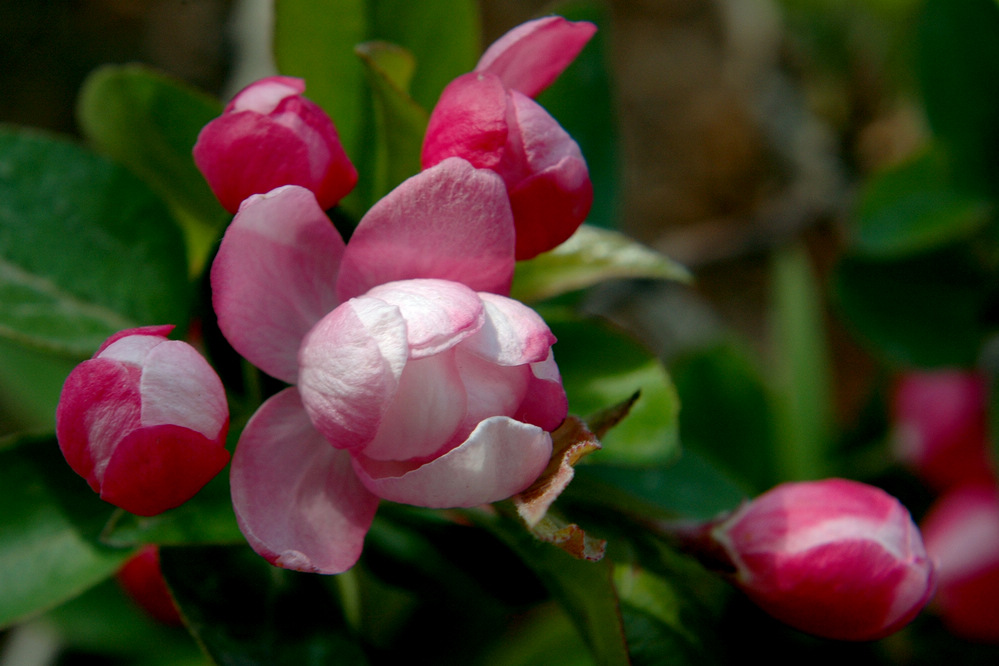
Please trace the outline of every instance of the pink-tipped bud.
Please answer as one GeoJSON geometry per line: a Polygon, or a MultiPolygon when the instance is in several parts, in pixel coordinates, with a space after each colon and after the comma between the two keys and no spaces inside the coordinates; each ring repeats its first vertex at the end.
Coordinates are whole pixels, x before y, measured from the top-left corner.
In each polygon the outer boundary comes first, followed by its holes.
{"type": "Polygon", "coordinates": [[[894,422],[893,445],[898,458],[932,488],[942,491],[960,484],[991,483],[994,477],[989,455],[987,419],[987,382],[979,373],[956,370],[905,374],[897,383],[893,397],[893,418],[894,422]]]}
{"type": "Polygon", "coordinates": [[[504,179],[516,225],[516,259],[529,259],[562,243],[584,222],[592,204],[593,190],[586,164],[578,145],[551,115],[532,99],[567,67],[597,29],[587,22],[572,23],[560,17],[549,17],[524,24],[506,34],[487,50],[475,71],[455,79],[444,90],[431,115],[422,150],[421,163],[425,170],[450,157],[461,157],[477,168],[493,170],[504,179]]]}
{"type": "Polygon", "coordinates": [[[204,358],[188,343],[166,339],[173,326],[153,326],[123,331],[106,340],[93,358],[78,365],[64,383],[56,415],[57,437],[66,460],[104,500],[138,515],[154,515],[185,503],[226,466],[230,456],[224,446],[228,425],[228,409],[223,384],[204,358]]]}
{"type": "Polygon", "coordinates": [[[117,581],[133,601],[155,620],[168,626],[181,626],[184,622],[162,575],[160,564],[158,547],[154,545],[147,545],[125,562],[116,575],[117,581]]]}
{"type": "Polygon", "coordinates": [[[782,484],[696,531],[687,532],[687,544],[693,553],[729,574],[731,582],[771,616],[799,630],[836,640],[873,640],[895,632],[914,618],[933,594],[935,572],[910,515],[897,499],[877,488],[849,480],[831,479],[820,481],[782,484]]]}
{"type": "Polygon", "coordinates": [[[202,129],[193,150],[194,160],[224,208],[234,214],[241,202],[253,194],[262,194],[284,185],[299,185],[312,191],[323,209],[331,208],[352,190],[359,177],[342,146],[332,120],[318,105],[301,96],[305,89],[304,81],[294,77],[274,76],[253,83],[237,94],[225,108],[223,114],[202,129]]]}
{"type": "Polygon", "coordinates": [[[938,590],[932,606],[950,631],[961,637],[982,642],[999,643],[999,499],[994,485],[973,485],[952,490],[937,500],[924,519],[922,527],[927,551],[935,563],[938,575],[938,590]]]}

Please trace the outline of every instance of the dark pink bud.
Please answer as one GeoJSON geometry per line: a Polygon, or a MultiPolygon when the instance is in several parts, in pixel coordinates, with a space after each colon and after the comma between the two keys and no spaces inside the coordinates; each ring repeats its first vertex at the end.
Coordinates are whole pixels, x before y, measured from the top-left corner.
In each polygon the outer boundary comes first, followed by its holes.
{"type": "Polygon", "coordinates": [[[127,561],[116,574],[118,582],[132,600],[154,619],[169,626],[179,626],[184,623],[163,577],[160,565],[158,547],[154,545],[147,545],[127,561]]]}
{"type": "Polygon", "coordinates": [[[57,435],[61,449],[68,463],[104,500],[138,515],[155,515],[186,502],[224,467],[230,458],[224,446],[229,421],[224,387],[208,363],[188,343],[166,339],[173,326],[154,326],[123,331],[108,339],[93,358],[78,365],[64,383],[56,415],[57,435]]]}
{"type": "Polygon", "coordinates": [[[898,381],[893,398],[894,448],[899,458],[930,486],[939,491],[961,484],[993,482],[993,471],[989,456],[987,420],[987,385],[984,376],[973,372],[951,370],[906,374],[898,381]]]}
{"type": "Polygon", "coordinates": [[[302,96],[306,86],[300,78],[277,76],[263,79],[248,86],[235,96],[226,107],[223,114],[203,128],[193,150],[194,160],[222,205],[231,213],[235,213],[242,201],[254,194],[261,194],[284,185],[299,185],[312,191],[323,209],[331,208],[352,190],[357,180],[357,172],[344,151],[332,121],[318,105],[302,96]]]}
{"type": "Polygon", "coordinates": [[[982,642],[999,643],[999,500],[993,485],[974,485],[951,490],[937,501],[926,516],[922,526],[927,551],[935,563],[938,576],[938,589],[932,606],[950,630],[961,637],[982,642]]]}
{"type": "Polygon", "coordinates": [[[767,613],[799,630],[837,640],[871,640],[889,635],[911,621],[932,596],[935,576],[918,531],[909,514],[898,500],[878,488],[849,480],[830,480],[781,484],[709,526],[703,537],[714,548],[711,557],[731,568],[731,581],[767,613]]]}
{"type": "Polygon", "coordinates": [[[453,80],[443,92],[430,117],[422,152],[422,168],[427,169],[450,157],[461,157],[478,168],[493,170],[503,178],[510,200],[516,227],[516,259],[529,259],[564,242],[584,222],[592,204],[593,191],[586,164],[577,143],[532,97],[553,81],[578,53],[596,30],[592,23],[573,23],[556,16],[527,23],[509,32],[487,50],[475,71],[453,80]]]}

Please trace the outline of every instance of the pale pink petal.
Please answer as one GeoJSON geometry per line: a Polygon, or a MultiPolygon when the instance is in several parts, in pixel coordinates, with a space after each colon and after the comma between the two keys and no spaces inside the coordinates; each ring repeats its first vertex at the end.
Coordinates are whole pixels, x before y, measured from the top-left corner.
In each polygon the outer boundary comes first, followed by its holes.
{"type": "Polygon", "coordinates": [[[476,71],[493,73],[500,77],[506,86],[533,97],[549,86],[575,58],[596,31],[596,26],[588,22],[571,22],[556,15],[527,22],[512,29],[492,44],[481,57],[476,67],[476,71]]]}
{"type": "Polygon", "coordinates": [[[479,293],[485,309],[485,320],[479,331],[462,343],[462,350],[474,354],[499,365],[521,365],[545,360],[556,339],[543,319],[532,309],[513,299],[489,293],[479,293]]]}
{"type": "Polygon", "coordinates": [[[425,135],[421,156],[422,168],[427,169],[450,157],[461,157],[476,167],[500,171],[506,145],[508,141],[508,92],[498,77],[492,75],[472,72],[458,77],[445,88],[432,112],[425,135]]]}
{"type": "Polygon", "coordinates": [[[548,357],[543,361],[530,364],[529,383],[522,403],[512,416],[519,421],[536,425],[547,431],[554,431],[566,417],[568,412],[568,401],[553,354],[549,351],[548,357]]]}
{"type": "Polygon", "coordinates": [[[454,444],[459,444],[481,421],[493,416],[513,416],[525,398],[531,378],[531,371],[529,365],[511,366],[498,365],[477,355],[468,353],[462,345],[455,352],[458,367],[467,397],[466,417],[458,433],[463,438],[454,444]]]}
{"type": "Polygon", "coordinates": [[[466,414],[466,398],[453,353],[445,352],[436,356],[410,361],[401,376],[397,392],[382,415],[381,424],[375,439],[359,451],[367,457],[378,460],[403,460],[429,457],[439,452],[444,445],[450,442],[466,414]]]}
{"type": "Polygon", "coordinates": [[[421,278],[439,278],[463,283],[476,291],[508,293],[513,273],[514,226],[507,193],[503,180],[492,171],[476,168],[461,158],[450,158],[405,181],[372,207],[356,229],[344,255],[337,291],[342,299],[360,295],[377,285],[398,280],[421,278]]]}
{"type": "Polygon", "coordinates": [[[211,271],[213,302],[222,332],[237,351],[265,372],[285,381],[294,383],[298,370],[297,353],[302,338],[321,318],[339,303],[333,290],[345,246],[342,239],[308,190],[295,186],[286,186],[246,200],[225,234],[211,271]]]}
{"type": "Polygon", "coordinates": [[[351,300],[338,307],[311,330],[301,348],[299,386],[306,409],[317,429],[337,448],[353,449],[368,444],[375,436],[388,405],[395,393],[408,358],[406,324],[398,308],[376,298],[360,297],[351,300]]]}
{"type": "Polygon", "coordinates": [[[480,423],[464,443],[432,461],[408,470],[393,464],[382,464],[355,456],[355,470],[366,487],[381,498],[413,505],[435,508],[466,507],[502,500],[528,487],[543,471],[551,457],[552,443],[549,434],[540,428],[503,417],[492,417],[480,423]]]}
{"type": "Polygon", "coordinates": [[[359,483],[346,453],[332,448],[313,427],[301,404],[297,390],[289,387],[264,403],[247,425],[234,454],[231,472],[232,499],[239,526],[251,546],[271,563],[288,569],[329,574],[344,572],[355,564],[362,550],[363,542],[377,508],[378,500],[359,483]]]}
{"type": "Polygon", "coordinates": [[[175,425],[191,429],[210,439],[216,439],[228,421],[228,409],[224,388],[219,377],[203,357],[190,345],[181,341],[161,340],[161,344],[152,349],[146,357],[141,376],[140,391],[142,397],[141,414],[141,426],[146,427],[164,425],[175,425]]]}
{"type": "Polygon", "coordinates": [[[155,325],[123,330],[116,333],[103,342],[99,349],[94,355],[95,358],[101,356],[106,349],[120,339],[132,336],[150,336],[162,338],[166,338],[175,327],[171,324],[169,325],[155,325]]]}
{"type": "Polygon", "coordinates": [[[273,76],[254,82],[247,86],[234,96],[232,100],[226,105],[225,112],[250,110],[265,115],[273,111],[281,101],[289,97],[300,95],[306,90],[304,79],[285,76],[273,76]]]}
{"type": "Polygon", "coordinates": [[[484,307],[478,294],[460,283],[438,280],[404,280],[374,287],[364,296],[378,299],[398,307],[406,323],[410,359],[417,359],[435,354],[452,347],[476,332],[481,327],[484,320],[484,307]]]}

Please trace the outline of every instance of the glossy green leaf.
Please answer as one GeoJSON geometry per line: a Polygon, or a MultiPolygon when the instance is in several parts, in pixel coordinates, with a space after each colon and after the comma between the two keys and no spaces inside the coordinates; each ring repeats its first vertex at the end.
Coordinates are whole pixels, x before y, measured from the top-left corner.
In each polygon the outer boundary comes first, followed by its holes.
{"type": "Polygon", "coordinates": [[[37,133],[0,128],[0,303],[0,337],[28,346],[78,359],[89,357],[110,334],[133,326],[169,323],[186,325],[189,296],[186,262],[182,237],[166,207],[144,184],[126,170],[71,143],[37,133]]]}
{"type": "Polygon", "coordinates": [[[522,622],[495,644],[489,646],[483,653],[482,666],[549,666],[554,663],[563,666],[594,666],[593,657],[566,613],[558,606],[546,605],[533,612],[522,622]]]}
{"type": "Polygon", "coordinates": [[[247,547],[205,546],[201,547],[164,547],[159,551],[163,573],[190,630],[218,664],[260,665],[291,664],[298,666],[326,665],[332,663],[348,665],[367,663],[366,657],[349,634],[339,605],[321,577],[273,567],[247,547]]]}
{"type": "Polygon", "coordinates": [[[985,224],[990,216],[992,205],[987,199],[958,190],[951,182],[951,168],[941,150],[929,150],[908,161],[873,176],[863,187],[853,231],[854,248],[858,253],[889,258],[900,257],[928,250],[967,237],[985,224]]]}
{"type": "Polygon", "coordinates": [[[77,595],[113,574],[132,551],[107,547],[98,542],[97,535],[113,509],[90,490],[85,481],[74,474],[65,462],[54,438],[21,441],[18,445],[0,451],[0,486],[4,489],[0,499],[0,591],[0,627],[5,627],[55,606],[77,595]]]}
{"type": "Polygon", "coordinates": [[[965,253],[954,250],[936,252],[896,261],[877,261],[856,257],[844,257],[836,268],[832,286],[839,310],[849,326],[876,352],[897,363],[924,367],[954,365],[970,367],[978,357],[981,345],[989,329],[986,322],[987,306],[985,299],[986,277],[965,253]]]}
{"type": "Polygon", "coordinates": [[[10,433],[27,431],[48,432],[54,430],[54,415],[63,383],[76,364],[77,360],[54,356],[0,337],[0,436],[10,433]]]}
{"type": "Polygon", "coordinates": [[[374,173],[369,185],[364,183],[368,201],[374,203],[406,179],[420,172],[420,152],[428,121],[428,113],[411,99],[400,86],[407,77],[408,63],[412,62],[410,54],[400,47],[382,42],[367,42],[358,46],[357,52],[365,66],[372,92],[375,115],[374,173]]]}
{"type": "Polygon", "coordinates": [[[959,173],[968,184],[985,187],[993,193],[999,191],[999,90],[993,83],[999,79],[999,4],[992,0],[927,0],[919,20],[917,62],[925,110],[935,135],[944,142],[953,153],[959,173]]]}
{"type": "Polygon", "coordinates": [[[656,357],[625,334],[598,320],[580,320],[564,314],[543,313],[553,332],[560,342],[555,345],[554,351],[568,396],[570,412],[584,417],[625,401],[637,391],[641,393],[625,419],[602,438],[603,450],[591,457],[593,462],[636,464],[656,464],[671,460],[678,452],[677,417],[679,406],[675,390],[665,369],[656,357]]]}
{"type": "Polygon", "coordinates": [[[481,525],[495,534],[516,552],[528,567],[536,573],[563,607],[591,648],[595,662],[601,666],[623,666],[630,663],[616,593],[612,582],[613,566],[609,559],[593,562],[576,559],[555,546],[537,541],[514,518],[476,516],[481,525]]]}
{"type": "Polygon", "coordinates": [[[804,246],[788,246],[775,251],[772,266],[772,305],[773,341],[775,362],[777,470],[781,480],[801,480],[822,478],[830,475],[829,449],[833,431],[831,375],[829,353],[825,336],[824,301],[821,290],[813,273],[810,260],[804,246]]]}
{"type": "Polygon", "coordinates": [[[571,20],[588,20],[598,25],[598,31],[576,59],[537,100],[549,111],[578,143],[586,160],[594,190],[594,201],[587,222],[605,228],[617,228],[619,211],[619,158],[618,154],[617,113],[613,82],[608,64],[613,36],[607,3],[589,0],[559,3],[555,8],[555,12],[571,20]]]}
{"type": "Polygon", "coordinates": [[[773,396],[753,361],[742,347],[733,342],[720,342],[710,346],[694,350],[677,358],[670,367],[682,407],[680,418],[680,438],[684,448],[684,457],[690,452],[695,452],[708,459],[717,467],[745,485],[748,490],[761,492],[778,483],[776,471],[776,429],[773,396]]]}
{"type": "Polygon", "coordinates": [[[77,115],[82,132],[95,146],[128,168],[168,202],[184,228],[193,272],[199,273],[229,216],[217,201],[193,161],[192,150],[201,128],[222,113],[222,104],[173,78],[139,65],[108,65],[97,70],[85,81],[78,100],[77,115]]]}
{"type": "Polygon", "coordinates": [[[692,277],[682,265],[620,233],[584,224],[566,241],[554,249],[530,260],[517,263],[511,297],[526,302],[533,302],[592,286],[608,280],[626,278],[635,278],[689,281],[692,277]]]}

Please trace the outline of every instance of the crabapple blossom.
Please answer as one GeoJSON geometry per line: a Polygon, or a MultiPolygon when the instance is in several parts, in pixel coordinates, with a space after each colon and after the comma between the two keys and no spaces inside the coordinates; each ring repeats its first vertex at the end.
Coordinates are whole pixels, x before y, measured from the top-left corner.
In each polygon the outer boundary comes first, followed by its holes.
{"type": "Polygon", "coordinates": [[[589,22],[571,22],[555,15],[522,24],[497,40],[483,55],[474,71],[455,79],[445,88],[431,115],[422,150],[422,167],[428,168],[449,157],[459,156],[480,168],[492,169],[502,177],[507,189],[516,227],[516,259],[529,259],[564,242],[588,216],[594,192],[580,147],[549,113],[532,99],[552,82],[569,65],[597,29],[589,22]]]}
{"type": "Polygon", "coordinates": [[[301,79],[284,76],[272,76],[251,84],[238,93],[226,106],[222,115],[209,123],[201,131],[193,150],[194,160],[224,208],[234,214],[242,201],[252,194],[265,193],[279,186],[290,184],[299,185],[311,190],[323,209],[331,208],[352,190],[359,176],[344,151],[332,120],[318,105],[304,97],[305,83],[301,79]]]}
{"type": "Polygon", "coordinates": [[[941,491],[958,485],[993,482],[994,475],[989,455],[987,416],[987,384],[985,376],[962,369],[907,373],[898,380],[893,397],[893,443],[896,454],[913,472],[934,489],[941,491]]]}
{"type": "Polygon", "coordinates": [[[938,575],[938,589],[932,605],[950,631],[961,637],[982,642],[999,643],[999,496],[994,485],[974,484],[949,490],[933,504],[921,524],[927,551],[936,564],[938,575]]]}
{"type": "Polygon", "coordinates": [[[380,499],[430,507],[464,507],[505,499],[529,486],[549,462],[552,445],[550,433],[566,416],[566,398],[551,351],[554,338],[542,319],[527,307],[505,296],[512,281],[514,228],[503,182],[496,174],[452,157],[404,182],[369,210],[346,245],[309,191],[291,185],[245,201],[225,235],[212,268],[213,300],[222,332],[237,350],[260,369],[292,385],[266,401],[246,426],[234,456],[231,475],[233,503],[239,524],[250,545],[273,564],[298,570],[337,574],[355,564],[380,499]]]}
{"type": "Polygon", "coordinates": [[[84,361],[71,372],[63,387],[56,415],[57,435],[60,447],[68,463],[106,501],[138,515],[152,516],[185,503],[224,467],[230,458],[224,446],[228,425],[228,410],[224,389],[216,373],[189,343],[166,339],[174,326],[166,325],[125,330],[110,337],[90,360],[84,361]]]}
{"type": "Polygon", "coordinates": [[[799,630],[838,640],[870,640],[889,635],[911,621],[931,597],[934,589],[934,571],[916,527],[909,514],[897,499],[873,486],[841,479],[781,484],[738,509],[707,524],[678,532],[681,544],[708,564],[727,573],[730,581],[768,614],[799,630]]]}

